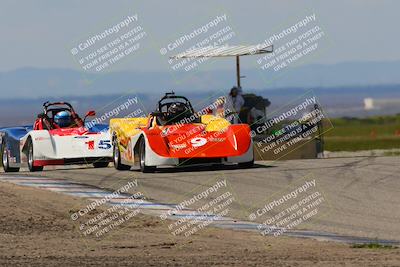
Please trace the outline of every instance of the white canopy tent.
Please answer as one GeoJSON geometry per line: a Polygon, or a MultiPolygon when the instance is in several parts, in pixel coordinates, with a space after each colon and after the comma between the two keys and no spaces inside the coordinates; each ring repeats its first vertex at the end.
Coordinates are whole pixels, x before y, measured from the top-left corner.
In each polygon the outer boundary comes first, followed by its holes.
{"type": "Polygon", "coordinates": [[[237,87],[241,87],[240,79],[242,78],[240,75],[240,56],[252,55],[268,53],[273,53],[273,45],[264,46],[262,45],[246,45],[230,46],[226,46],[210,46],[199,48],[195,48],[178,54],[170,57],[170,58],[174,59],[191,58],[198,58],[221,57],[236,57],[237,87]]]}

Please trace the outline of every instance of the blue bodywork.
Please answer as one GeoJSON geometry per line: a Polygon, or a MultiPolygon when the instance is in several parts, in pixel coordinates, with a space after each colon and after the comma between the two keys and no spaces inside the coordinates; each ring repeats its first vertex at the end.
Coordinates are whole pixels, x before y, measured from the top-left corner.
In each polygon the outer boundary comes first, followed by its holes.
{"type": "Polygon", "coordinates": [[[33,128],[32,126],[21,126],[17,127],[14,127],[0,128],[1,146],[2,153],[5,145],[10,154],[10,157],[15,157],[15,163],[20,163],[21,161],[20,148],[20,142],[21,138],[25,136],[28,132],[29,132],[34,129],[33,128]]]}
{"type": "Polygon", "coordinates": [[[105,124],[97,124],[93,126],[89,128],[88,127],[89,132],[96,133],[108,131],[109,127],[109,125],[105,124]]]}

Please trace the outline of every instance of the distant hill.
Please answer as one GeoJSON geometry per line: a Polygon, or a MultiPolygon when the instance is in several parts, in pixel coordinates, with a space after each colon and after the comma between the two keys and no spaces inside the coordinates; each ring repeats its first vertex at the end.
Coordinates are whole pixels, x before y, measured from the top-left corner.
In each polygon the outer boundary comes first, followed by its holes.
{"type": "MultiPolygon", "coordinates": [[[[103,74],[94,74],[68,69],[44,69],[26,68],[5,72],[0,72],[0,99],[25,97],[32,98],[54,96],[67,96],[71,95],[82,96],[112,94],[119,94],[129,91],[158,93],[173,89],[177,91],[189,92],[198,91],[204,92],[209,91],[226,91],[235,84],[235,67],[233,63],[230,71],[204,71],[184,73],[180,72],[140,72],[136,71],[114,72],[103,74]]],[[[281,72],[267,72],[260,69],[245,69],[245,66],[254,66],[254,62],[246,58],[243,63],[242,74],[247,77],[241,82],[245,91],[284,88],[312,88],[354,86],[367,86],[400,84],[400,76],[398,72],[400,68],[400,61],[390,62],[354,62],[331,65],[306,65],[294,68],[281,72]]]]}
{"type": "MultiPolygon", "coordinates": [[[[193,103],[197,103],[212,95],[226,95],[231,87],[235,84],[235,70],[232,64],[232,70],[188,73],[152,72],[115,72],[104,74],[93,74],[67,69],[46,69],[26,68],[0,73],[0,126],[25,123],[31,123],[40,110],[43,102],[49,100],[63,100],[72,101],[77,108],[79,112],[83,113],[89,109],[106,110],[132,95],[139,96],[141,104],[146,111],[153,110],[158,99],[167,91],[173,90],[178,93],[187,95],[193,103]]],[[[244,92],[254,92],[270,99],[272,104],[268,110],[272,111],[294,99],[310,89],[314,91],[323,106],[332,117],[349,116],[363,117],[378,114],[391,114],[400,113],[400,107],[394,107],[366,112],[363,108],[363,99],[368,97],[388,99],[393,98],[400,98],[400,76],[397,72],[400,68],[400,61],[395,62],[364,62],[344,63],[333,65],[306,65],[290,69],[283,73],[264,72],[259,69],[242,69],[242,74],[246,76],[242,83],[244,92]]],[[[243,61],[243,66],[249,65],[249,58],[243,61]]]]}
{"type": "MultiPolygon", "coordinates": [[[[390,108],[367,111],[364,110],[364,106],[363,99],[368,97],[385,99],[396,98],[400,98],[400,84],[398,85],[350,86],[323,88],[290,88],[247,90],[247,92],[252,92],[263,96],[269,99],[272,103],[268,110],[271,113],[281,107],[298,98],[311,90],[315,94],[323,109],[327,112],[330,117],[363,117],[380,114],[395,114],[400,113],[400,106],[390,108]]],[[[145,114],[155,109],[157,101],[165,92],[156,92],[150,91],[146,93],[138,93],[132,91],[124,94],[109,92],[113,94],[90,96],[74,95],[51,97],[42,96],[34,94],[35,98],[22,98],[0,99],[0,127],[12,125],[31,124],[37,115],[41,111],[42,103],[46,101],[57,101],[61,100],[71,102],[80,114],[92,109],[96,110],[98,116],[110,111],[131,98],[138,97],[139,104],[134,106],[130,106],[128,110],[121,112],[120,116],[124,116],[138,108],[142,109],[145,114]]],[[[215,92],[210,90],[206,91],[198,91],[184,92],[176,89],[176,93],[183,94],[189,98],[198,110],[197,103],[203,103],[207,97],[221,95],[228,92],[224,91],[215,92]]]]}

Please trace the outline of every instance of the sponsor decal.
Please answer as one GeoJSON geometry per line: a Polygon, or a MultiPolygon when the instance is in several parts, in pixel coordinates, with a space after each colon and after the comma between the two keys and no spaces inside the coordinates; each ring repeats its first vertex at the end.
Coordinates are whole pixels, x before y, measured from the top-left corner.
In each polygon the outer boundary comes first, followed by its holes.
{"type": "Polygon", "coordinates": [[[181,149],[186,148],[186,144],[184,143],[180,144],[170,144],[170,148],[171,147],[176,150],[177,150],[181,149]]]}
{"type": "Polygon", "coordinates": [[[223,142],[227,139],[225,138],[209,138],[209,141],[212,142],[223,142]]]}
{"type": "Polygon", "coordinates": [[[90,137],[86,136],[76,136],[73,138],[78,139],[86,139],[90,137]]]}
{"type": "Polygon", "coordinates": [[[92,140],[84,143],[88,145],[88,150],[94,150],[94,141],[92,140]]]}

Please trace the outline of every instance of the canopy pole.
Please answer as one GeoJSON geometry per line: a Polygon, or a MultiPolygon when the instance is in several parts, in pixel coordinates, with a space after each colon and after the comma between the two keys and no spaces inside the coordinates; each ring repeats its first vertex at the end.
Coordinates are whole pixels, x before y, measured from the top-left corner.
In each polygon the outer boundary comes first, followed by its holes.
{"type": "Polygon", "coordinates": [[[240,73],[240,63],[239,56],[236,56],[236,70],[237,74],[236,72],[237,76],[237,87],[240,88],[241,88],[241,83],[240,78],[241,80],[240,73]]]}

